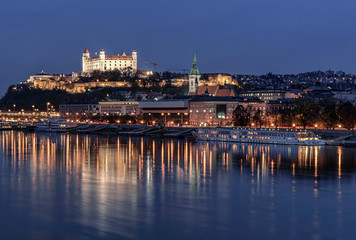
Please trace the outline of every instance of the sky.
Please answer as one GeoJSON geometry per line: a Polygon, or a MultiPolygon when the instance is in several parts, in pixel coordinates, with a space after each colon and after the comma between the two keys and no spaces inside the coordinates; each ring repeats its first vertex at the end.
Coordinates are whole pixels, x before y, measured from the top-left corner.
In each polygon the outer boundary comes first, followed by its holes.
{"type": "Polygon", "coordinates": [[[134,48],[138,53],[138,68],[145,70],[152,68],[147,62],[157,62],[159,71],[178,71],[175,69],[191,69],[193,53],[196,49],[199,70],[204,73],[223,72],[235,74],[295,73],[318,70],[342,70],[348,73],[356,73],[356,23],[355,18],[356,0],[218,0],[214,1],[204,0],[124,0],[0,0],[0,43],[2,55],[0,59],[0,94],[4,94],[9,86],[27,80],[29,76],[38,73],[42,70],[49,74],[80,72],[82,53],[86,47],[92,54],[104,48],[107,54],[120,54],[124,51],[130,55],[134,48]]]}

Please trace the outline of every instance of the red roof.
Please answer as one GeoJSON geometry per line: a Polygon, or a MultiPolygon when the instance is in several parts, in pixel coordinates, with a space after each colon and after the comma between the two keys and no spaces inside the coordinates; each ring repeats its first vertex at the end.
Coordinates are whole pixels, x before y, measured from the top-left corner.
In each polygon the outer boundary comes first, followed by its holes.
{"type": "Polygon", "coordinates": [[[206,91],[208,91],[209,95],[215,95],[218,89],[218,86],[198,86],[197,91],[196,89],[195,95],[202,95],[206,94],[206,91]]]}
{"type": "Polygon", "coordinates": [[[133,51],[134,52],[136,52],[135,48],[133,51]]]}
{"type": "Polygon", "coordinates": [[[93,61],[97,59],[101,59],[100,58],[99,56],[94,56],[96,57],[91,57],[87,60],[92,61],[93,61]]]}
{"type": "Polygon", "coordinates": [[[233,89],[218,89],[217,94],[216,92],[216,96],[230,96],[235,97],[235,93],[234,93],[233,89]]]}
{"type": "Polygon", "coordinates": [[[101,51],[102,52],[105,50],[102,48],[101,51]]]}
{"type": "Polygon", "coordinates": [[[107,60],[132,60],[132,56],[128,56],[124,55],[121,56],[117,55],[106,55],[105,58],[107,60]]]}
{"type": "Polygon", "coordinates": [[[88,49],[86,47],[84,53],[89,53],[88,49]]]}

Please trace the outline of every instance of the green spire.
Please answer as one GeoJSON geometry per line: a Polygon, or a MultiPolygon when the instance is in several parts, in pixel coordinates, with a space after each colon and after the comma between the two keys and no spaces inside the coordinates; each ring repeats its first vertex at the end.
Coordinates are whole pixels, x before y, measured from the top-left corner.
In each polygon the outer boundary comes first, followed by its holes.
{"type": "Polygon", "coordinates": [[[193,64],[190,74],[193,75],[199,75],[199,71],[197,67],[196,53],[194,49],[194,52],[193,64]]]}

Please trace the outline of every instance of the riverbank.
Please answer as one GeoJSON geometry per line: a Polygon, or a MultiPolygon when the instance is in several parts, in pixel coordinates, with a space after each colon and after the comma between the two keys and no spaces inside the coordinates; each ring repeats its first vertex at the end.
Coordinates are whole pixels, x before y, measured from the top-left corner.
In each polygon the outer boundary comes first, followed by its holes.
{"type": "MultiPolygon", "coordinates": [[[[68,132],[72,133],[95,134],[122,135],[133,135],[146,136],[165,137],[188,138],[194,138],[192,131],[199,129],[196,127],[175,127],[153,126],[129,124],[105,124],[81,123],[62,129],[46,129],[50,132],[68,132]]],[[[356,136],[354,131],[342,130],[309,129],[307,130],[312,131],[329,145],[335,145],[356,146],[356,136]]],[[[35,125],[15,125],[10,128],[8,127],[3,127],[2,130],[38,131],[35,125]]]]}

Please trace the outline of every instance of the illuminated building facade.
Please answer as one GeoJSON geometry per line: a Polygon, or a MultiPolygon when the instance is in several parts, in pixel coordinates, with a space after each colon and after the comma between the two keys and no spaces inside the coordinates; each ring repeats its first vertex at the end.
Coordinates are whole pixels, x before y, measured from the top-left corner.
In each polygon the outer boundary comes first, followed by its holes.
{"type": "Polygon", "coordinates": [[[90,57],[90,54],[87,48],[83,53],[82,60],[82,73],[89,73],[96,70],[101,71],[111,71],[116,69],[121,71],[131,67],[134,73],[137,71],[137,54],[136,50],[133,50],[131,57],[124,52],[122,55],[106,55],[104,49],[101,49],[99,56],[90,57]]]}
{"type": "Polygon", "coordinates": [[[271,90],[267,89],[265,90],[253,90],[245,92],[240,93],[239,96],[244,97],[256,97],[265,102],[269,102],[275,100],[282,99],[288,97],[286,94],[287,94],[287,91],[283,90],[271,90]]]}
{"type": "Polygon", "coordinates": [[[119,115],[138,115],[140,112],[137,101],[109,101],[105,102],[99,102],[98,106],[99,110],[100,115],[114,115],[118,116],[119,115]]]}
{"type": "Polygon", "coordinates": [[[59,106],[59,112],[61,116],[84,116],[82,115],[89,116],[96,115],[99,111],[98,105],[96,104],[62,104],[60,105],[59,106]]]}
{"type": "Polygon", "coordinates": [[[164,99],[165,100],[153,101],[143,101],[139,102],[139,106],[141,113],[145,116],[149,116],[157,122],[161,122],[169,125],[176,124],[188,124],[189,116],[188,117],[189,111],[189,99],[174,99],[170,100],[164,99]]]}
{"type": "Polygon", "coordinates": [[[197,96],[190,101],[189,105],[189,109],[190,125],[195,126],[223,126],[232,124],[232,116],[233,112],[236,108],[239,103],[238,99],[233,97],[221,97],[201,96],[197,96]]]}

